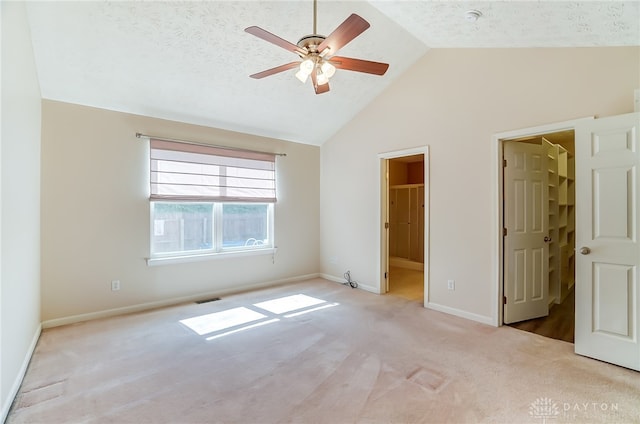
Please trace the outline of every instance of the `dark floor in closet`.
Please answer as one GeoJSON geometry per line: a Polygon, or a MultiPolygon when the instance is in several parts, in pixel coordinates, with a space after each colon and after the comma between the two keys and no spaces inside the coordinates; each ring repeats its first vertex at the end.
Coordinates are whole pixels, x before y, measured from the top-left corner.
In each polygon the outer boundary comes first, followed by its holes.
{"type": "Polygon", "coordinates": [[[510,324],[512,327],[537,334],[547,337],[572,343],[574,343],[575,313],[575,290],[572,290],[561,304],[553,304],[547,317],[544,317],[510,324]]]}

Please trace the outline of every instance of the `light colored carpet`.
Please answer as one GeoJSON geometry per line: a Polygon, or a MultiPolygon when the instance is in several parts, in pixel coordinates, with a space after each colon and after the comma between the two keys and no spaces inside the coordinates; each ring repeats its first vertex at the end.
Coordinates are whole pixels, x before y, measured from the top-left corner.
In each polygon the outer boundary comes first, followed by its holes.
{"type": "Polygon", "coordinates": [[[396,296],[381,296],[318,279],[226,297],[213,303],[188,304],[46,330],[42,334],[21,389],[8,418],[8,423],[360,423],[631,423],[640,421],[640,373],[572,354],[574,345],[506,327],[496,328],[422,308],[419,303],[396,296]],[[290,305],[279,302],[261,303],[284,298],[290,305]],[[231,331],[262,323],[239,332],[231,331]]]}

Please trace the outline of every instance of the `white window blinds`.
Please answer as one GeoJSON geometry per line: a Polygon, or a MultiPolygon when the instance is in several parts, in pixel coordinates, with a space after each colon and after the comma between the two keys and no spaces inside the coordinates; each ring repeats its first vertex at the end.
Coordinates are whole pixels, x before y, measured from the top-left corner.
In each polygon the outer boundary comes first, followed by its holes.
{"type": "Polygon", "coordinates": [[[151,138],[150,142],[151,200],[202,201],[230,201],[276,203],[275,182],[275,154],[228,149],[216,147],[161,140],[151,138]]]}

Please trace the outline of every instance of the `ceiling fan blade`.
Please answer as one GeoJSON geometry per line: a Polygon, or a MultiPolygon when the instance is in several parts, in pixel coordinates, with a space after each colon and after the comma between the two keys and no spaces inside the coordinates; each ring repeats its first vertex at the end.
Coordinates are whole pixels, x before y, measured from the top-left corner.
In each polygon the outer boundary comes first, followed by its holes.
{"type": "Polygon", "coordinates": [[[295,53],[306,54],[307,52],[298,46],[275,35],[259,27],[255,26],[252,26],[245,29],[245,33],[246,32],[264,40],[271,43],[283,48],[287,50],[295,53]]]}
{"type": "Polygon", "coordinates": [[[328,82],[322,85],[318,85],[315,89],[316,94],[322,94],[327,92],[330,91],[329,83],[328,82]]]}
{"type": "Polygon", "coordinates": [[[337,69],[341,69],[366,73],[378,75],[384,75],[389,67],[389,64],[345,57],[332,56],[329,60],[330,63],[334,65],[337,69]]]}
{"type": "Polygon", "coordinates": [[[300,64],[300,62],[293,62],[286,64],[282,65],[254,74],[250,75],[250,77],[256,79],[260,79],[272,75],[291,69],[298,67],[300,64]]]}
{"type": "Polygon", "coordinates": [[[316,72],[312,72],[311,74],[312,84],[314,88],[315,93],[317,94],[321,94],[329,91],[329,86],[328,82],[324,84],[320,85],[318,84],[317,80],[317,76],[316,72]]]}
{"type": "Polygon", "coordinates": [[[330,48],[329,54],[336,54],[338,50],[347,44],[371,26],[370,24],[363,18],[356,14],[352,14],[329,35],[317,48],[318,52],[323,52],[327,47],[330,48]]]}

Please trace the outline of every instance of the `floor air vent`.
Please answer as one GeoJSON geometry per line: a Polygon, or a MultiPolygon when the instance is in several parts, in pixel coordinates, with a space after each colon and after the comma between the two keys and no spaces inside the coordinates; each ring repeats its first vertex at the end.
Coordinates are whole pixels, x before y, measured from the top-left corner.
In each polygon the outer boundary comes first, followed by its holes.
{"type": "Polygon", "coordinates": [[[197,301],[194,303],[201,304],[207,303],[220,300],[220,298],[219,297],[215,297],[213,298],[202,300],[197,301]]]}

